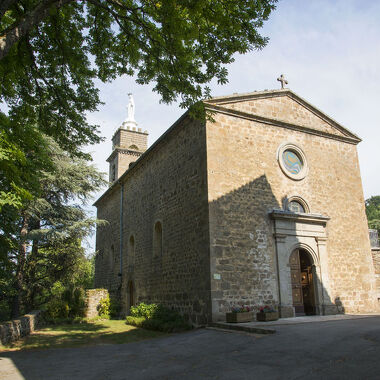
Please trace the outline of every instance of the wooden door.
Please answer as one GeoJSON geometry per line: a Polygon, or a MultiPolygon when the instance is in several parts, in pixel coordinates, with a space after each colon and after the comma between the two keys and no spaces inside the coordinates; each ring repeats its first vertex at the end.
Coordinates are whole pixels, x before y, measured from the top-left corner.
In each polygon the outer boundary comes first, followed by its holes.
{"type": "Polygon", "coordinates": [[[291,255],[289,260],[291,276],[291,282],[293,302],[293,307],[294,305],[296,315],[304,315],[304,309],[303,298],[301,278],[301,270],[300,265],[299,250],[295,250],[291,255]]]}

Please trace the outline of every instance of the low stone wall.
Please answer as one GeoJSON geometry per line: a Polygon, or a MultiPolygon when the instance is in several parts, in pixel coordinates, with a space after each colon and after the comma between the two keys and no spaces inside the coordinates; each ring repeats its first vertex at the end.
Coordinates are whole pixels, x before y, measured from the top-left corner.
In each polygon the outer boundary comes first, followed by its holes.
{"type": "Polygon", "coordinates": [[[42,314],[41,310],[36,310],[17,319],[5,322],[0,325],[0,342],[4,345],[17,340],[24,336],[28,335],[39,327],[40,327],[43,321],[42,314]]]}
{"type": "Polygon", "coordinates": [[[101,299],[105,298],[110,295],[109,294],[107,289],[103,289],[99,288],[101,289],[90,289],[86,291],[86,312],[85,314],[86,318],[93,318],[98,316],[98,312],[97,307],[98,306],[101,299]]]}

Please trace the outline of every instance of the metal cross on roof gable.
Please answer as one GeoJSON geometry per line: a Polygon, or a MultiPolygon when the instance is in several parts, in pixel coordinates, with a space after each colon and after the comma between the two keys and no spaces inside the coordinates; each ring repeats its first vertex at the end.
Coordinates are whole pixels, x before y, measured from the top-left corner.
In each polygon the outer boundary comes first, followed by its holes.
{"type": "Polygon", "coordinates": [[[283,89],[286,87],[284,86],[288,84],[288,82],[285,78],[283,74],[282,73],[278,79],[277,77],[277,81],[280,81],[281,83],[281,88],[283,89]]]}

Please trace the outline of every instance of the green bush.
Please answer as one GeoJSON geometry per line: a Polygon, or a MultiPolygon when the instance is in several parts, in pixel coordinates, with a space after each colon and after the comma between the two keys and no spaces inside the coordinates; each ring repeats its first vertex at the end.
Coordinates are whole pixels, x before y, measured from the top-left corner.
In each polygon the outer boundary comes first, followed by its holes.
{"type": "Polygon", "coordinates": [[[191,329],[191,325],[188,324],[179,313],[162,305],[156,304],[146,304],[142,303],[135,307],[131,307],[131,316],[126,317],[126,323],[131,325],[148,329],[166,332],[177,332],[191,329]]]}
{"type": "Polygon", "coordinates": [[[61,318],[65,319],[68,318],[70,309],[68,303],[65,301],[61,299],[51,299],[53,300],[49,301],[47,305],[46,304],[45,318],[49,321],[56,319],[61,318]]]}
{"type": "Polygon", "coordinates": [[[73,318],[78,317],[83,317],[85,312],[85,293],[83,289],[78,287],[74,287],[76,288],[68,288],[63,292],[63,296],[62,297],[64,301],[66,301],[69,307],[69,317],[73,318]]]}
{"type": "Polygon", "coordinates": [[[110,316],[110,307],[111,301],[109,296],[106,297],[101,299],[97,308],[99,316],[103,318],[109,318],[110,316]]]}
{"type": "Polygon", "coordinates": [[[62,320],[80,318],[84,317],[85,307],[85,294],[83,289],[79,287],[64,287],[58,280],[53,286],[51,290],[52,297],[50,301],[46,304],[44,308],[46,321],[51,322],[55,320],[62,320]]]}
{"type": "Polygon", "coordinates": [[[127,316],[126,319],[126,321],[128,325],[132,325],[138,327],[142,327],[143,322],[146,320],[144,317],[139,317],[127,316]]]}
{"type": "Polygon", "coordinates": [[[153,318],[153,317],[157,311],[159,305],[155,304],[150,304],[140,303],[139,305],[130,307],[130,312],[131,316],[136,317],[143,317],[149,319],[153,318]]]}

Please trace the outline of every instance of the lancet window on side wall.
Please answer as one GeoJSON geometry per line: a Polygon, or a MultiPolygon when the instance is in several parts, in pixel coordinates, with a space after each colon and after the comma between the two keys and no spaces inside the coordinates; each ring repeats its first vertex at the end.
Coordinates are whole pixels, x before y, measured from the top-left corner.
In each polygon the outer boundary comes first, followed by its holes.
{"type": "Polygon", "coordinates": [[[153,257],[161,257],[162,255],[163,245],[163,241],[162,234],[163,236],[162,229],[162,223],[159,221],[157,221],[154,226],[153,237],[153,257]]]}
{"type": "Polygon", "coordinates": [[[127,258],[128,265],[134,265],[135,257],[135,240],[134,235],[131,235],[129,239],[127,255],[128,259],[127,258]]]}

